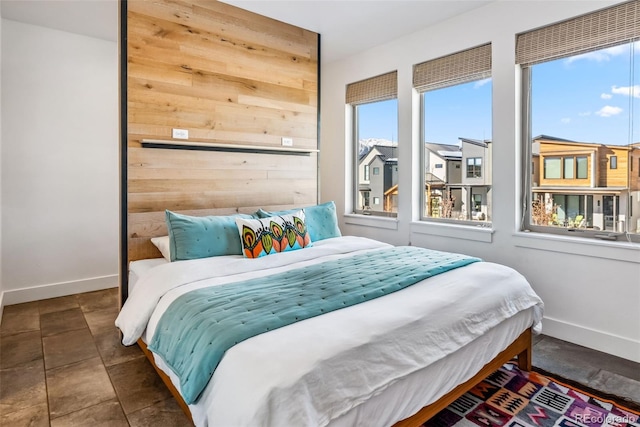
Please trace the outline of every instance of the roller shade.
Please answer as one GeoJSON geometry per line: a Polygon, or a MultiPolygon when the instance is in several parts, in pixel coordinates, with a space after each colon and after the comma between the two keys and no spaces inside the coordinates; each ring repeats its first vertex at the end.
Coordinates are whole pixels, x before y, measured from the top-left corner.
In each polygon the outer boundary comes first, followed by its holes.
{"type": "Polygon", "coordinates": [[[526,66],[601,49],[640,38],[640,0],[634,0],[534,30],[518,35],[516,45],[516,63],[526,66]]]}
{"type": "Polygon", "coordinates": [[[366,79],[358,82],[352,83],[347,85],[346,96],[346,103],[355,105],[387,100],[397,98],[397,70],[389,73],[366,79]]]}
{"type": "Polygon", "coordinates": [[[421,92],[446,87],[478,80],[491,77],[491,44],[487,44],[414,65],[413,72],[413,84],[414,88],[421,92]]]}

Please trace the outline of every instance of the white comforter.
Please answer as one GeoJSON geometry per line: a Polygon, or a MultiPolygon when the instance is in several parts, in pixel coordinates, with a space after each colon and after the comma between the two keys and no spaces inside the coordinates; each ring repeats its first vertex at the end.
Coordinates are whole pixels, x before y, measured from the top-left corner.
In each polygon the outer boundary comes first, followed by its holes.
{"type": "MultiPolygon", "coordinates": [[[[383,392],[388,386],[460,349],[503,321],[531,307],[534,311],[534,327],[539,328],[544,304],[522,276],[508,267],[482,261],[441,274],[401,291],[354,306],[313,318],[254,337],[235,346],[226,353],[199,401],[190,407],[197,426],[324,426],[370,398],[383,392]]],[[[370,239],[347,236],[315,242],[313,247],[252,260],[237,256],[220,257],[170,263],[154,268],[137,283],[115,322],[123,334],[123,344],[133,344],[141,335],[147,343],[153,335],[160,317],[172,301],[190,290],[262,276],[388,246],[370,239]]],[[[176,376],[168,372],[178,390],[176,376]]],[[[165,364],[156,357],[157,364],[161,367],[165,364]]]]}

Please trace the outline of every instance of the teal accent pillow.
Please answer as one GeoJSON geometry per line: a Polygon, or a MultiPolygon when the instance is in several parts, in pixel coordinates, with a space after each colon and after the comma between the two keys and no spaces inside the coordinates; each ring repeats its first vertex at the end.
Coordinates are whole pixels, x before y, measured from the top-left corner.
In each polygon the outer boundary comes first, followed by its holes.
{"type": "MultiPolygon", "coordinates": [[[[338,225],[335,202],[331,201],[321,204],[303,208],[305,215],[305,222],[312,241],[317,241],[329,238],[338,237],[342,235],[338,225]]],[[[277,215],[293,214],[301,209],[299,208],[275,212],[270,212],[260,209],[255,214],[260,218],[265,218],[277,215]]]]}
{"type": "Polygon", "coordinates": [[[300,249],[312,246],[312,242],[305,223],[305,215],[303,210],[299,210],[294,213],[274,216],[258,219],[252,219],[236,218],[237,229],[240,234],[241,243],[244,256],[248,258],[256,258],[271,254],[300,249]]]}
{"type": "Polygon", "coordinates": [[[170,244],[170,255],[171,261],[185,260],[226,255],[242,255],[242,248],[235,220],[237,218],[254,218],[249,215],[241,214],[226,216],[209,216],[197,217],[180,214],[166,210],[165,212],[170,244]]]}

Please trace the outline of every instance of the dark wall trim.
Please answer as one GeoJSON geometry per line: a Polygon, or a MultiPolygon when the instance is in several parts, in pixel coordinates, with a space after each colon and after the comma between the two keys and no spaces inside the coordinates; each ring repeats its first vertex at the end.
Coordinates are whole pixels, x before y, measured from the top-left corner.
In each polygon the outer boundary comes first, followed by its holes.
{"type": "Polygon", "coordinates": [[[120,203],[120,252],[119,256],[120,288],[120,307],[124,304],[128,296],[128,211],[127,196],[128,192],[127,183],[128,177],[127,172],[128,158],[127,154],[128,148],[128,132],[127,123],[128,119],[127,108],[127,0],[120,0],[119,5],[119,61],[120,75],[119,79],[120,93],[120,203]]]}
{"type": "Polygon", "coordinates": [[[279,147],[269,148],[271,147],[244,146],[229,144],[221,144],[217,145],[204,143],[200,144],[178,143],[172,143],[169,141],[159,141],[142,140],[141,145],[144,148],[168,149],[179,150],[212,151],[225,152],[250,153],[284,155],[304,156],[308,156],[317,150],[291,149],[287,149],[279,147]]]}
{"type": "MultiPolygon", "coordinates": [[[[320,150],[321,142],[321,34],[317,33],[317,38],[317,149],[320,150]]],[[[317,202],[321,203],[321,156],[319,151],[318,153],[316,171],[317,169],[317,202]]]]}

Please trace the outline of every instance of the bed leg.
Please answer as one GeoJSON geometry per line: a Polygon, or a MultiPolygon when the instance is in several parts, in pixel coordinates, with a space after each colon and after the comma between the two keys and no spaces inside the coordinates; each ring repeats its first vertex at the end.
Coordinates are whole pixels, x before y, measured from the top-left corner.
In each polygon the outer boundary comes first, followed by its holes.
{"type": "Polygon", "coordinates": [[[532,371],[532,333],[530,327],[525,333],[523,337],[526,341],[526,346],[524,350],[519,353],[517,357],[518,361],[518,366],[520,370],[527,371],[532,371]]]}

